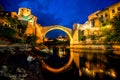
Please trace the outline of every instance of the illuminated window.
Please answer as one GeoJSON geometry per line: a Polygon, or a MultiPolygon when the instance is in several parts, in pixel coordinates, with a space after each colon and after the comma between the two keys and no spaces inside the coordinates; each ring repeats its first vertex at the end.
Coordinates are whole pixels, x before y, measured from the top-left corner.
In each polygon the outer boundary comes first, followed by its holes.
{"type": "Polygon", "coordinates": [[[112,9],[112,13],[115,13],[115,11],[116,10],[112,9]]]}
{"type": "Polygon", "coordinates": [[[5,14],[8,15],[8,13],[5,14]]]}
{"type": "Polygon", "coordinates": [[[120,7],[118,7],[117,10],[120,11],[120,7]]]}

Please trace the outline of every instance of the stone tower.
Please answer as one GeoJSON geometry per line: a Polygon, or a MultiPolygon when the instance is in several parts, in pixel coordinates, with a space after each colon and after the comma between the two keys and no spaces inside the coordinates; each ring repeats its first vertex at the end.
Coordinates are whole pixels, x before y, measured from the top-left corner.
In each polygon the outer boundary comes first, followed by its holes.
{"type": "Polygon", "coordinates": [[[32,14],[30,9],[26,8],[19,8],[18,14],[18,18],[19,20],[23,20],[28,22],[27,28],[25,32],[25,34],[29,36],[29,35],[34,34],[38,37],[38,40],[35,42],[39,43],[43,41],[43,36],[41,32],[42,30],[42,25],[41,27],[38,23],[37,25],[37,17],[33,15],[32,14]]]}

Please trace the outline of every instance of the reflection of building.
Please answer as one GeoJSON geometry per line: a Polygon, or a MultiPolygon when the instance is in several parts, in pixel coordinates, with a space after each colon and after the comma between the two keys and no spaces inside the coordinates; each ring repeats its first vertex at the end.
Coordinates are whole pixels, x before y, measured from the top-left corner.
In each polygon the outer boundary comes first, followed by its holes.
{"type": "Polygon", "coordinates": [[[67,36],[60,36],[62,35],[58,36],[57,40],[60,41],[69,41],[69,37],[67,36]]]}

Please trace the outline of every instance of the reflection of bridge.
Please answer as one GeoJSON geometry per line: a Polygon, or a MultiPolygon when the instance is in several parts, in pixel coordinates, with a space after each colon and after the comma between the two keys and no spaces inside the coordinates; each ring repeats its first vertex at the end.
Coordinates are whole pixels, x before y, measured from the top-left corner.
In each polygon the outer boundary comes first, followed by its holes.
{"type": "Polygon", "coordinates": [[[52,30],[58,29],[63,31],[68,35],[70,39],[70,41],[71,45],[73,40],[72,35],[72,29],[62,26],[58,25],[54,25],[56,26],[47,26],[42,28],[42,33],[44,37],[47,33],[48,32],[52,30]]]}

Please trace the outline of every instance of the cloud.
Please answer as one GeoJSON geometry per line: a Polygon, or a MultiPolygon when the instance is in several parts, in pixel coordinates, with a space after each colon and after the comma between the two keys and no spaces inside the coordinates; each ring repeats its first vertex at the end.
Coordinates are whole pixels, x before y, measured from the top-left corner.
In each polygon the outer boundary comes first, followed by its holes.
{"type": "Polygon", "coordinates": [[[45,26],[58,25],[61,23],[62,19],[58,18],[56,18],[54,14],[48,14],[50,13],[43,14],[45,13],[41,13],[39,14],[40,18],[39,16],[38,21],[41,25],[45,26]]]}

